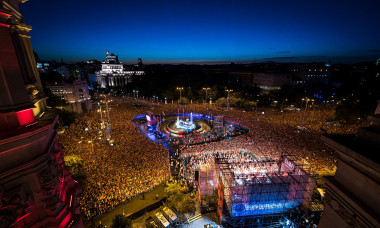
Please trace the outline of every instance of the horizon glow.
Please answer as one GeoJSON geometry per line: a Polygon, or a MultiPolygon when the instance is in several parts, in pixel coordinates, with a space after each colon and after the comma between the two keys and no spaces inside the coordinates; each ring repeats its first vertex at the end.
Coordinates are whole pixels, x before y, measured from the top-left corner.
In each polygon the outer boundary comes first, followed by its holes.
{"type": "Polygon", "coordinates": [[[225,61],[230,62],[267,60],[287,60],[283,57],[296,57],[295,61],[332,61],[340,59],[344,61],[359,59],[376,61],[380,56],[380,31],[378,27],[380,19],[377,15],[380,3],[376,1],[370,2],[348,1],[320,1],[312,2],[292,0],[288,1],[235,1],[193,1],[189,2],[177,1],[135,1],[131,2],[115,1],[108,3],[99,0],[89,1],[50,1],[34,0],[21,4],[21,12],[24,16],[24,22],[33,26],[31,33],[32,46],[42,60],[61,59],[72,61],[93,59],[104,60],[106,49],[119,56],[120,61],[135,63],[139,57],[148,63],[214,62],[225,61]]]}

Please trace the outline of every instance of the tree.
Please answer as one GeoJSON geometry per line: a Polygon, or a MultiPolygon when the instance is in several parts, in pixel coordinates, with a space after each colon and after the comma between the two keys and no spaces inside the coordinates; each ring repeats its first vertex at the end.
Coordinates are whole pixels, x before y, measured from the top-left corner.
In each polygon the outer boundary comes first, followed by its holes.
{"type": "Polygon", "coordinates": [[[85,185],[85,180],[86,182],[87,177],[86,173],[83,170],[83,158],[82,160],[79,156],[73,155],[69,155],[71,156],[65,156],[64,160],[65,162],[65,164],[69,169],[72,174],[74,179],[77,181],[83,186],[85,185]]]}
{"type": "Polygon", "coordinates": [[[132,227],[132,221],[128,218],[125,216],[121,214],[116,214],[112,221],[111,228],[128,228],[132,227]]]}
{"type": "Polygon", "coordinates": [[[167,189],[166,187],[165,191],[168,196],[167,202],[168,206],[175,209],[175,210],[178,214],[180,219],[183,218],[186,213],[193,213],[195,210],[195,203],[193,198],[187,192],[190,190],[186,187],[181,187],[181,185],[176,182],[172,183],[169,183],[167,189]]]}
{"type": "Polygon", "coordinates": [[[182,104],[186,104],[190,103],[188,98],[184,97],[181,97],[181,100],[182,104]]]}
{"type": "Polygon", "coordinates": [[[173,195],[179,194],[180,192],[181,186],[175,182],[171,183],[170,182],[166,188],[165,187],[165,192],[169,197],[173,195]]]}
{"type": "Polygon", "coordinates": [[[182,214],[189,213],[193,213],[195,210],[195,203],[193,198],[188,194],[183,194],[183,198],[181,200],[178,205],[178,211],[182,214]]]}
{"type": "Polygon", "coordinates": [[[222,97],[217,100],[217,104],[223,107],[226,107],[227,105],[227,99],[223,97],[222,97]]]}

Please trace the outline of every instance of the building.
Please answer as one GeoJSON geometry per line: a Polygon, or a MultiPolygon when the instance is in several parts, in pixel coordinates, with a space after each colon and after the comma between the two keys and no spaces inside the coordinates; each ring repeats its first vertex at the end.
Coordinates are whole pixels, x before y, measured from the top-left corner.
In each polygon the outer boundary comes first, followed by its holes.
{"type": "Polygon", "coordinates": [[[233,84],[246,85],[252,87],[254,86],[253,75],[253,73],[249,72],[234,71],[228,73],[229,75],[229,81],[235,83],[233,84]]]}
{"type": "Polygon", "coordinates": [[[78,78],[71,82],[67,81],[62,81],[56,84],[45,84],[46,88],[50,89],[53,94],[60,97],[66,101],[67,103],[66,109],[76,112],[81,113],[87,111],[91,109],[92,105],[89,94],[88,83],[84,80],[78,78]]]}
{"type": "Polygon", "coordinates": [[[57,142],[57,134],[54,129],[58,117],[46,112],[46,100],[44,96],[35,58],[28,33],[31,29],[30,25],[25,25],[22,21],[22,15],[19,11],[19,4],[27,0],[5,0],[0,2],[0,137],[0,227],[66,227],[70,226],[79,227],[83,225],[80,215],[80,209],[76,197],[80,190],[80,186],[71,178],[71,174],[65,168],[63,151],[57,142]]]}
{"type": "Polygon", "coordinates": [[[52,71],[51,63],[49,62],[37,62],[37,68],[40,73],[43,73],[52,71]]]}
{"type": "Polygon", "coordinates": [[[127,84],[132,82],[132,76],[137,75],[143,75],[145,71],[138,71],[126,70],[121,62],[120,63],[117,56],[108,52],[110,51],[106,51],[106,60],[102,64],[101,70],[95,73],[97,82],[100,86],[101,88],[123,86],[127,85],[127,84]]]}
{"type": "Polygon", "coordinates": [[[273,90],[278,90],[282,87],[287,85],[291,85],[292,79],[291,75],[286,73],[254,73],[253,76],[253,83],[257,85],[264,93],[273,90]]]}
{"type": "Polygon", "coordinates": [[[304,64],[300,64],[292,64],[290,65],[288,70],[292,75],[293,79],[292,84],[293,86],[304,85],[322,84],[326,84],[329,83],[331,73],[330,66],[329,64],[316,63],[304,64]]]}
{"type": "Polygon", "coordinates": [[[325,144],[335,150],[338,162],[337,169],[335,176],[324,178],[326,185],[325,204],[325,208],[321,216],[319,227],[323,228],[328,227],[380,227],[380,161],[379,157],[380,145],[380,101],[378,101],[378,106],[374,115],[368,116],[372,124],[368,127],[360,128],[356,135],[323,135],[322,140],[325,144]]]}
{"type": "Polygon", "coordinates": [[[64,63],[59,63],[57,66],[56,65],[54,70],[61,74],[64,77],[70,77],[68,76],[72,75],[70,68],[64,63]]]}

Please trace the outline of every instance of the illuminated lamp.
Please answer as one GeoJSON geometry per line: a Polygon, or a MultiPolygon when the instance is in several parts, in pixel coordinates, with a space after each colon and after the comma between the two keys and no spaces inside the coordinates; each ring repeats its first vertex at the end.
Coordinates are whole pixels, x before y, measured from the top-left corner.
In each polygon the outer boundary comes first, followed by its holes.
{"type": "Polygon", "coordinates": [[[35,121],[33,113],[33,109],[31,107],[30,109],[26,109],[21,111],[16,112],[20,126],[24,126],[34,122],[35,121]]]}

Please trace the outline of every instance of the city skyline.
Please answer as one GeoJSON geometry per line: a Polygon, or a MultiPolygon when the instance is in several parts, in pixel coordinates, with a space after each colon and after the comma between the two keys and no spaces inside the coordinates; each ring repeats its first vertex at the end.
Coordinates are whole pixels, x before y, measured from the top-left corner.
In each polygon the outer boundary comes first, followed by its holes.
{"type": "Polygon", "coordinates": [[[153,1],[129,2],[116,1],[111,4],[104,4],[100,1],[67,1],[63,2],[34,0],[21,5],[21,11],[24,15],[24,23],[33,25],[33,29],[30,33],[34,49],[42,60],[61,59],[70,62],[91,59],[104,60],[105,49],[120,56],[120,60],[127,63],[133,63],[140,57],[147,63],[202,63],[213,62],[217,63],[266,61],[297,62],[310,62],[319,61],[336,63],[345,62],[375,61],[380,55],[380,32],[377,28],[380,21],[376,13],[380,6],[379,2],[336,1],[332,2],[322,1],[313,2],[295,1],[282,2],[278,1],[255,2],[247,1],[231,2],[223,1],[213,2],[192,1],[190,5],[185,2],[167,1],[157,2],[153,1]]]}

